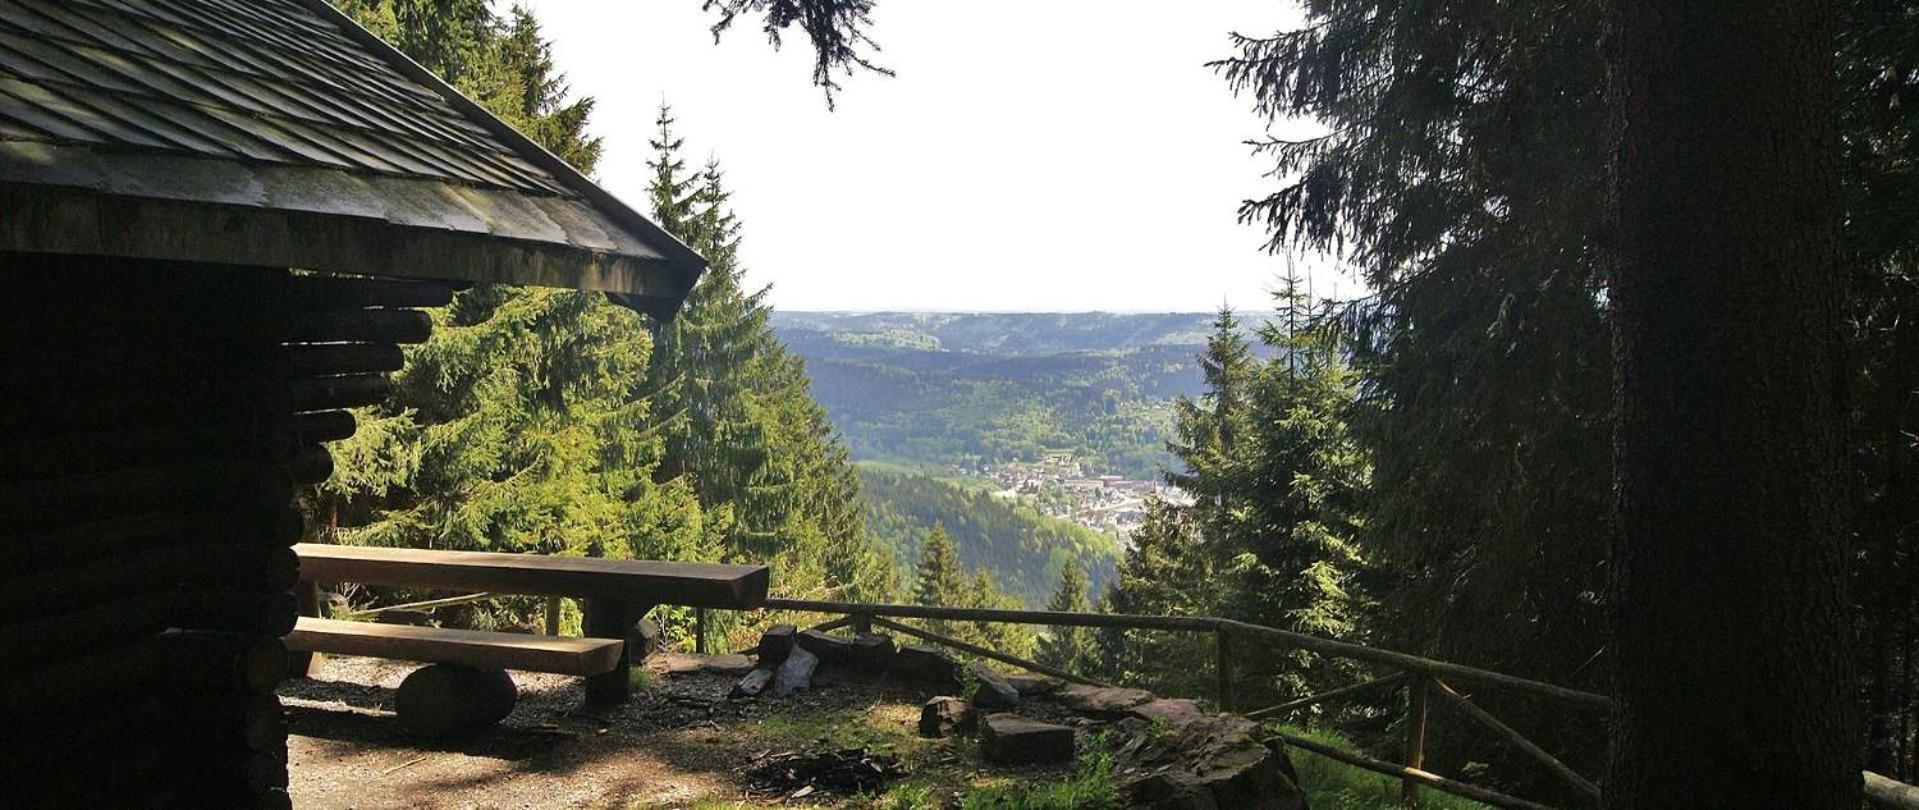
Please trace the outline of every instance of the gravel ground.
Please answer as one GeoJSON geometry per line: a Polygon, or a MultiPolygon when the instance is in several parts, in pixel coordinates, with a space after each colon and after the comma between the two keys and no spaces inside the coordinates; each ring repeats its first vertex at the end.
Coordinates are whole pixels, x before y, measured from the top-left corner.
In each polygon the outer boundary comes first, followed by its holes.
{"type": "Polygon", "coordinates": [[[305,808],[419,808],[682,807],[711,802],[777,803],[782,797],[752,797],[742,773],[773,747],[792,743],[767,739],[767,728],[795,729],[794,717],[842,716],[856,710],[888,738],[910,739],[922,693],[870,683],[828,683],[778,702],[725,700],[735,678],[698,672],[667,675],[665,658],[648,662],[652,684],[624,705],[605,711],[585,711],[578,678],[532,673],[512,673],[522,695],[514,711],[499,728],[472,741],[445,745],[428,743],[404,735],[392,713],[394,691],[417,664],[365,658],[324,656],[312,678],[286,682],[279,691],[289,714],[291,789],[296,805],[305,808]]]}

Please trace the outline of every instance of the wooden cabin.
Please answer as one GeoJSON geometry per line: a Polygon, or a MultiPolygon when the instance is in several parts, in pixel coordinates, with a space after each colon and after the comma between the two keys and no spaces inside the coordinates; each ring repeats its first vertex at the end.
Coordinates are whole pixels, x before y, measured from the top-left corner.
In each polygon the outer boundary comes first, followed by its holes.
{"type": "Polygon", "coordinates": [[[272,689],[286,669],[282,636],[293,625],[301,517],[291,504],[295,488],[330,474],[326,443],[352,435],[350,407],[380,401],[403,344],[427,339],[427,308],[447,301],[458,284],[492,282],[594,289],[657,318],[671,318],[702,270],[702,260],[652,223],[319,0],[0,0],[0,518],[0,802],[12,807],[287,807],[284,723],[272,689]]]}

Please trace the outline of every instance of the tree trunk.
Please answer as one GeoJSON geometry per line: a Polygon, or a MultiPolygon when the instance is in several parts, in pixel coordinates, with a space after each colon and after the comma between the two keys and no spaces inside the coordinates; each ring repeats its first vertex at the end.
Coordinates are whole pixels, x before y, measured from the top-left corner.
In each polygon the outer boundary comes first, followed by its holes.
{"type": "Polygon", "coordinates": [[[1612,93],[1616,118],[1612,303],[1617,401],[1612,609],[1616,707],[1606,802],[1609,807],[1857,808],[1860,800],[1860,727],[1850,646],[1842,401],[1845,382],[1838,328],[1838,194],[1830,0],[1614,0],[1612,93]]]}

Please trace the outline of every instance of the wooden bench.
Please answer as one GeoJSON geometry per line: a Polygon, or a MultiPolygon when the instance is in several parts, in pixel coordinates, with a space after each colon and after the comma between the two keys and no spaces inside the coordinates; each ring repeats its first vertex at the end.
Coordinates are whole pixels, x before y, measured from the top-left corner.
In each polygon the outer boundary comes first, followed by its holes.
{"type": "Polygon", "coordinates": [[[409,626],[301,617],[285,641],[288,650],[299,652],[322,652],[434,663],[447,662],[473,666],[585,676],[601,675],[617,668],[625,644],[621,640],[564,637],[409,626]]]}
{"type": "MultiPolygon", "coordinates": [[[[552,672],[569,672],[555,667],[587,668],[596,655],[610,655],[603,646],[589,656],[585,646],[614,644],[611,668],[568,673],[585,675],[587,701],[602,705],[626,700],[635,651],[624,643],[641,617],[657,604],[749,610],[765,601],[770,575],[766,566],[604,559],[494,553],[303,544],[294,546],[301,565],[302,607],[307,617],[288,639],[290,649],[552,672]],[[318,584],[341,582],[508,594],[576,597],[582,600],[584,639],[318,620],[318,584]]],[[[296,661],[296,675],[305,671],[296,661]]]]}

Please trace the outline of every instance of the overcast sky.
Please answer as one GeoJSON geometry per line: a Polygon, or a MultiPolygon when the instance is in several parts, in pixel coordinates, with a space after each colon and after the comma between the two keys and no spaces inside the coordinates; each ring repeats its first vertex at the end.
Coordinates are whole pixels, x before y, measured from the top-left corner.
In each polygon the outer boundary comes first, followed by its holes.
{"type": "MultiPolygon", "coordinates": [[[[776,54],[746,19],[717,46],[698,0],[529,0],[575,93],[598,99],[590,131],[606,139],[597,179],[635,207],[643,207],[655,111],[662,98],[673,104],[690,163],[716,155],[725,168],[744,230],[750,284],[773,283],[775,306],[795,310],[1196,311],[1217,307],[1264,308],[1282,259],[1261,253],[1262,232],[1235,222],[1237,204],[1271,184],[1240,141],[1265,131],[1265,124],[1202,63],[1229,54],[1227,32],[1267,33],[1296,26],[1299,12],[1286,0],[881,0],[876,17],[882,63],[898,71],[896,79],[864,74],[846,80],[834,112],[810,83],[811,49],[798,33],[776,54]]],[[[1324,260],[1303,258],[1320,293],[1345,282],[1324,260]]]]}

